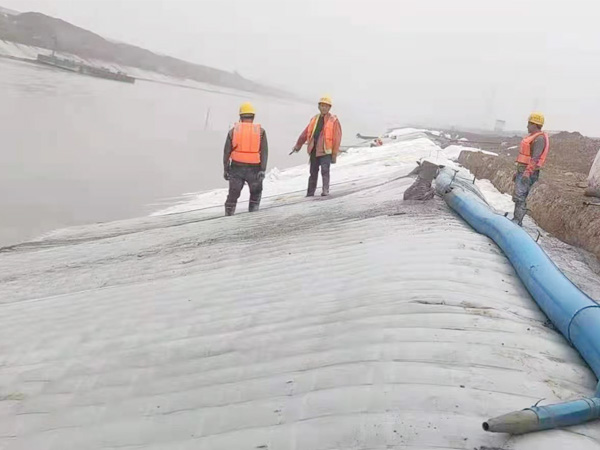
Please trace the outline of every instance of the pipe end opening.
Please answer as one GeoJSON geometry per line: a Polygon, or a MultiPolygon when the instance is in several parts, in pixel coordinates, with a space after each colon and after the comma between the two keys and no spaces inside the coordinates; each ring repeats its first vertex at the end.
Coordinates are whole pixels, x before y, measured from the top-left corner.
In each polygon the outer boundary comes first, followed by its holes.
{"type": "Polygon", "coordinates": [[[489,427],[490,429],[488,422],[484,422],[482,425],[484,431],[489,431],[489,427]]]}

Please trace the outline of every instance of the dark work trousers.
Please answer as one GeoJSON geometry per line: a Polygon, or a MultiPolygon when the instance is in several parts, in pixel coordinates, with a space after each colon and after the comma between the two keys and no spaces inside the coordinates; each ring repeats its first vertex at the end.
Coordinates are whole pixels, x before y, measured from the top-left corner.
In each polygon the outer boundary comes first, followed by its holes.
{"type": "Polygon", "coordinates": [[[532,187],[537,181],[539,177],[539,171],[535,171],[529,178],[523,177],[523,172],[518,172],[516,176],[515,185],[515,189],[513,197],[513,201],[515,202],[514,219],[513,219],[518,225],[522,225],[522,223],[527,211],[526,204],[526,200],[532,187]]]}
{"type": "Polygon", "coordinates": [[[330,178],[330,168],[332,160],[332,155],[326,155],[318,157],[316,155],[316,150],[310,154],[310,174],[307,192],[307,196],[314,196],[318,182],[319,169],[321,170],[323,185],[322,191],[324,196],[329,194],[330,178]]]}
{"type": "Polygon", "coordinates": [[[244,186],[246,182],[249,187],[250,191],[249,212],[258,211],[261,199],[263,187],[263,180],[259,179],[258,175],[261,170],[260,166],[240,165],[232,163],[229,172],[229,190],[225,205],[225,214],[230,216],[235,213],[237,202],[244,186]]]}

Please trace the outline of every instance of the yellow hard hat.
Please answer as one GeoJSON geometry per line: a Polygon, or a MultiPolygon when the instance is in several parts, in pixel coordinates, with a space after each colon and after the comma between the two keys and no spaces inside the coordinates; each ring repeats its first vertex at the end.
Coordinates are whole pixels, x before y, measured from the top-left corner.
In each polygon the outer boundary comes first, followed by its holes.
{"type": "Polygon", "coordinates": [[[534,112],[529,115],[528,122],[530,122],[537,125],[542,126],[544,125],[545,119],[543,114],[539,112],[534,112]]]}
{"type": "Polygon", "coordinates": [[[330,106],[332,106],[332,100],[330,96],[324,96],[320,98],[319,103],[320,104],[326,104],[330,106]]]}
{"type": "Polygon", "coordinates": [[[255,115],[256,113],[254,106],[249,102],[245,102],[240,106],[239,113],[241,115],[255,115]]]}

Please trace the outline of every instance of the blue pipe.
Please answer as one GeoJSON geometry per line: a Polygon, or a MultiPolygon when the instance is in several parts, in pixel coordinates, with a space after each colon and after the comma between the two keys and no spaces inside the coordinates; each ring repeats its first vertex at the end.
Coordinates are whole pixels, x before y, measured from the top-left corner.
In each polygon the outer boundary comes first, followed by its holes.
{"type": "MultiPolygon", "coordinates": [[[[456,176],[456,172],[447,168],[441,168],[436,180],[436,191],[444,198],[448,205],[478,232],[491,238],[500,247],[515,269],[523,283],[538,305],[562,334],[578,351],[594,372],[597,378],[600,378],[600,305],[576,287],[558,268],[545,253],[524,230],[505,217],[493,211],[470,180],[466,182],[456,176]]],[[[523,411],[512,413],[484,423],[484,430],[489,431],[506,432],[514,434],[572,425],[595,419],[600,418],[600,382],[594,397],[560,404],[529,408],[523,411]]]]}

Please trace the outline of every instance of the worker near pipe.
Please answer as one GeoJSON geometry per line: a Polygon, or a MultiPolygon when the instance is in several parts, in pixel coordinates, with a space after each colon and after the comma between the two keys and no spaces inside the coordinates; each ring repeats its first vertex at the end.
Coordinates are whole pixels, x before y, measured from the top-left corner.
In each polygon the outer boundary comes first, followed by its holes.
{"type": "Polygon", "coordinates": [[[515,205],[514,216],[513,221],[521,226],[527,211],[526,201],[532,187],[536,183],[539,178],[540,172],[545,163],[550,147],[548,134],[542,131],[545,119],[542,113],[535,112],[529,115],[527,128],[529,134],[521,141],[519,154],[517,158],[517,169],[513,179],[515,186],[513,198],[515,205]]]}
{"type": "Polygon", "coordinates": [[[298,139],[296,144],[293,149],[293,153],[298,152],[305,143],[307,143],[307,150],[310,157],[310,174],[306,197],[313,197],[317,188],[319,171],[320,169],[322,176],[322,196],[328,196],[330,191],[330,165],[336,163],[342,137],[342,131],[340,123],[337,117],[330,113],[332,106],[332,101],[330,97],[325,96],[320,99],[318,104],[319,114],[313,117],[298,139]]]}
{"type": "Polygon", "coordinates": [[[242,104],[239,110],[240,121],[230,130],[227,136],[223,154],[224,172],[224,178],[229,181],[229,190],[225,205],[225,216],[231,216],[235,213],[237,202],[245,184],[247,183],[250,191],[249,212],[258,211],[261,199],[268,157],[268,145],[266,133],[260,124],[254,123],[256,111],[251,103],[246,102],[242,104]]]}

